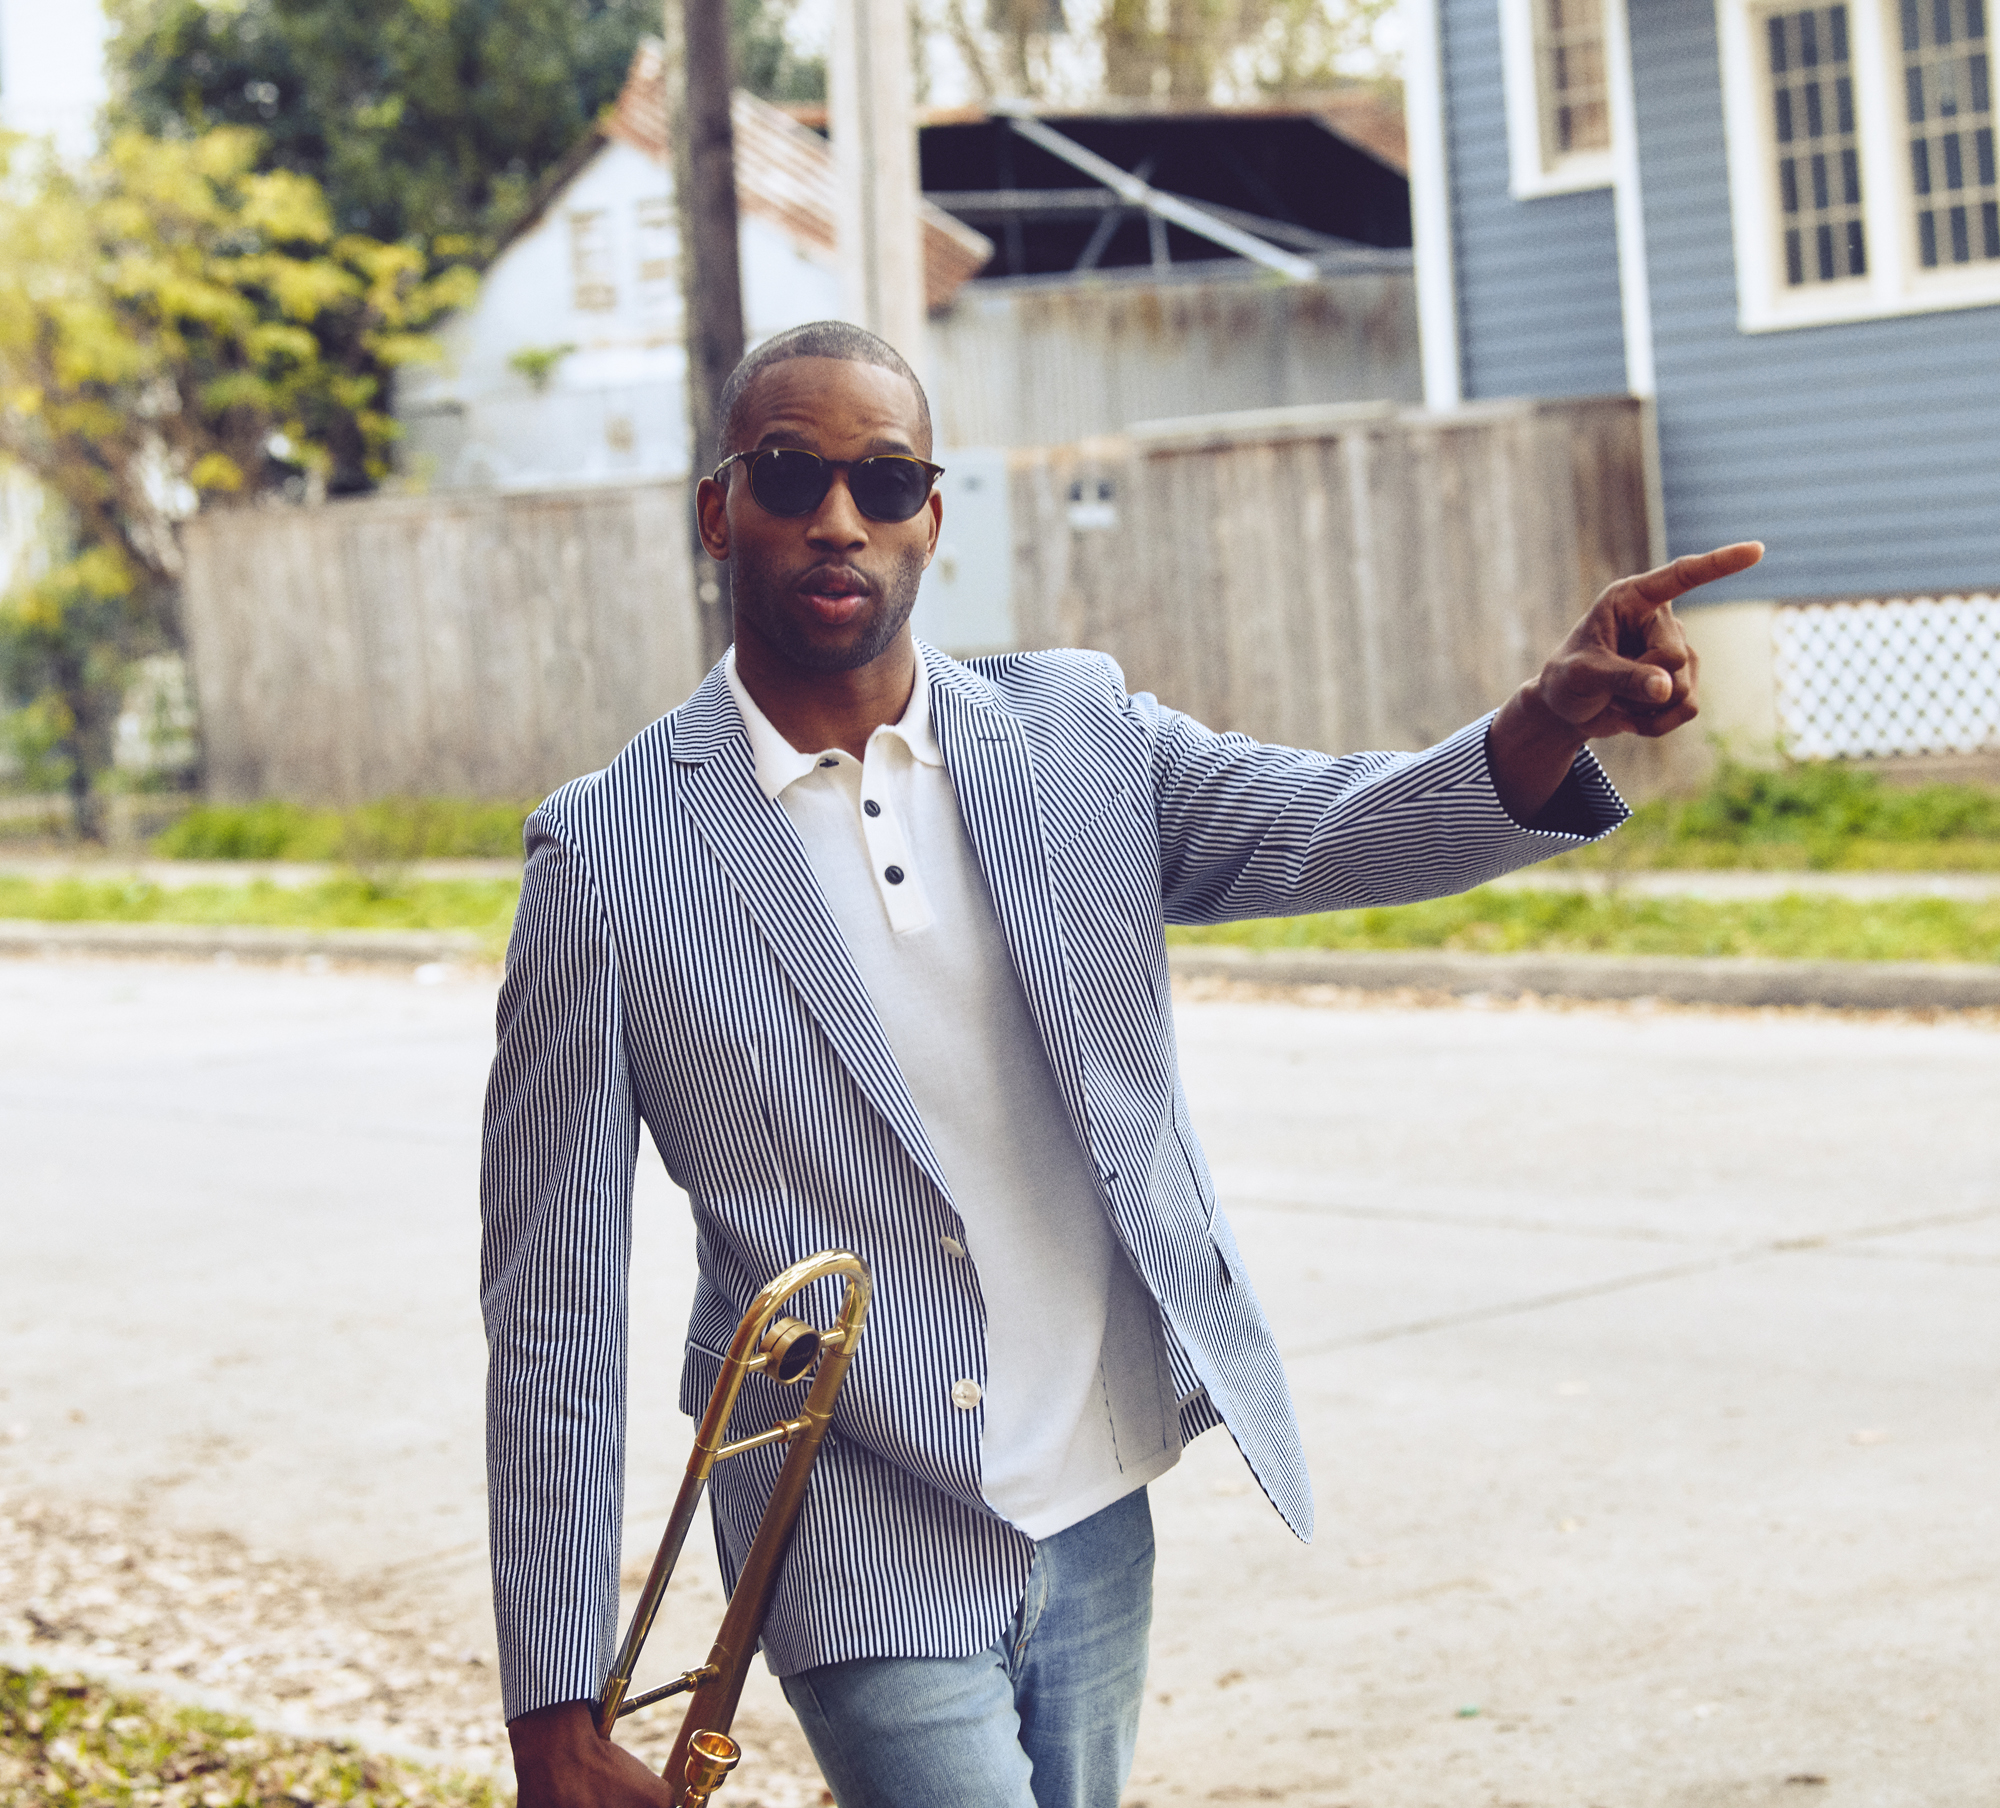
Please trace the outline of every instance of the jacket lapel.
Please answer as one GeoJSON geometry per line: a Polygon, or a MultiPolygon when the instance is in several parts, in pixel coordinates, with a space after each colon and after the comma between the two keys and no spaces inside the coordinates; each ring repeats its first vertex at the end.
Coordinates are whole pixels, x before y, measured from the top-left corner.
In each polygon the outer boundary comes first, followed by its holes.
{"type": "Polygon", "coordinates": [[[931,681],[933,728],[953,783],[962,819],[984,873],[998,920],[1058,1085],[1084,1150],[1092,1150],[1086,1091],[1076,1032],[1073,978],[1055,899],[1030,748],[1020,723],[979,678],[934,649],[919,644],[931,681]]]}
{"type": "Polygon", "coordinates": [[[719,664],[670,719],[670,747],[680,799],[789,980],[852,1075],[942,1194],[951,1193],[874,1010],[790,819],[757,783],[749,741],[719,664]]]}

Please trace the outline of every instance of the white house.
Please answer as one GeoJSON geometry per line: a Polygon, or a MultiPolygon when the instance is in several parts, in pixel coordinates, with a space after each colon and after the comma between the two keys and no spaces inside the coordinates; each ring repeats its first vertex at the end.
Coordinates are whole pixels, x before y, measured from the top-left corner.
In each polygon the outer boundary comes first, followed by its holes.
{"type": "MultiPolygon", "coordinates": [[[[537,204],[507,238],[485,274],[477,301],[441,329],[442,362],[404,371],[396,409],[406,433],[399,456],[408,479],[431,487],[522,486],[684,475],[688,461],[678,240],[665,112],[663,48],[650,42],[640,48],[619,103],[547,180],[537,204]]],[[[739,90],[733,104],[746,330],[752,344],[788,326],[841,314],[831,154],[824,140],[775,107],[739,90]]],[[[931,306],[947,300],[992,254],[989,242],[938,209],[924,208],[926,276],[931,306]]]]}

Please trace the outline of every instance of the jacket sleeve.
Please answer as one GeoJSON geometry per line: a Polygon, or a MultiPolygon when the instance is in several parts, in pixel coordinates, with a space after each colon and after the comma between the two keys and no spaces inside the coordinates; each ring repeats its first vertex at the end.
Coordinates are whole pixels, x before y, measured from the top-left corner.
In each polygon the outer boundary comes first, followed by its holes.
{"type": "Polygon", "coordinates": [[[1259,743],[1239,734],[1218,734],[1141,692],[1128,705],[1148,737],[1167,922],[1193,924],[1407,903],[1456,893],[1609,832],[1630,814],[1592,755],[1581,753],[1553,807],[1531,829],[1514,822],[1495,792],[1486,751],[1487,716],[1421,753],[1361,753],[1339,757],[1259,743]]]}
{"type": "Polygon", "coordinates": [[[504,1708],[508,1719],[553,1703],[594,1697],[609,1666],[615,1629],[622,1510],[630,1231],[638,1120],[627,1072],[616,961],[604,909],[579,855],[563,835],[553,799],[528,822],[525,874],[498,1010],[498,1046],[486,1096],[481,1171],[481,1299],[488,1344],[487,1439],[490,1538],[504,1708]]]}

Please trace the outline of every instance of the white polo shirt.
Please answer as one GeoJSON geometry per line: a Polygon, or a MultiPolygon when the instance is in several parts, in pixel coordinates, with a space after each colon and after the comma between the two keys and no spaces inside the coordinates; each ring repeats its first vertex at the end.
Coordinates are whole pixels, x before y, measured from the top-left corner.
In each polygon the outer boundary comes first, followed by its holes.
{"type": "Polygon", "coordinates": [[[922,659],[903,719],[875,730],[860,762],[839,748],[801,754],[770,723],[740,683],[732,648],[724,669],[752,745],[759,784],[794,823],[940,1161],[968,1241],[942,1240],[946,1259],[972,1262],[986,1313],[987,1383],[961,1377],[951,1392],[959,1410],[983,1411],[982,1482],[987,1504],[1030,1536],[1043,1539],[1093,1514],[1170,1469],[1180,1457],[1177,1401],[1158,1309],[1110,1229],[1094,1171],[1074,1135],[1001,932],[930,723],[929,686],[922,659]]]}

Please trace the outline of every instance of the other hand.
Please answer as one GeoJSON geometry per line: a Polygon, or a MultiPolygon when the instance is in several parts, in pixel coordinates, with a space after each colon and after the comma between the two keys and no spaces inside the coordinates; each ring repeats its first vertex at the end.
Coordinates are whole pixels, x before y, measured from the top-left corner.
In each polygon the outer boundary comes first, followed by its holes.
{"type": "Polygon", "coordinates": [[[1671,607],[1673,600],[1695,588],[1754,566],[1764,554],[1761,542],[1745,542],[1679,558],[1647,573],[1619,580],[1608,586],[1526,690],[1581,740],[1631,733],[1655,738],[1683,725],[1697,714],[1696,688],[1697,660],[1671,607]]]}
{"type": "Polygon", "coordinates": [[[1629,733],[1654,738],[1680,727],[1697,715],[1697,659],[1670,607],[1674,599],[1699,586],[1752,567],[1764,555],[1762,543],[1746,542],[1676,559],[1666,566],[1609,585],[1534,679],[1522,685],[1495,716],[1488,733],[1489,764],[1500,801],[1517,823],[1529,825],[1557,792],[1586,740],[1629,733]]]}
{"type": "Polygon", "coordinates": [[[518,1808],[672,1808],[673,1794],[666,1781],[630,1752],[598,1734],[592,1703],[577,1701],[552,1706],[519,1717],[508,1724],[518,1785],[518,1808]]]}

